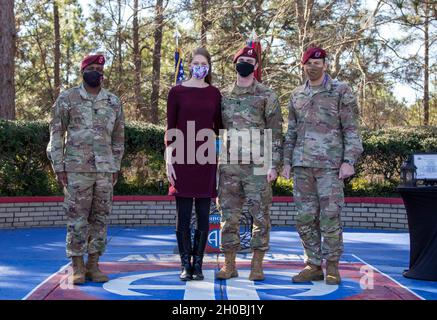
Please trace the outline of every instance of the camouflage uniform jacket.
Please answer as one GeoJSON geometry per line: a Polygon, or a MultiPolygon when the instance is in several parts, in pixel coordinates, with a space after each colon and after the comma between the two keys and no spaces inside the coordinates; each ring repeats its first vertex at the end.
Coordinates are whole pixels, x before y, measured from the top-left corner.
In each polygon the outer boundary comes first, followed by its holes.
{"type": "MultiPolygon", "coordinates": [[[[280,165],[282,154],[282,115],[280,105],[276,93],[269,88],[254,80],[253,84],[248,87],[240,87],[234,84],[233,87],[224,94],[222,100],[222,111],[223,127],[226,129],[244,130],[257,129],[272,129],[272,167],[274,168],[280,165]]],[[[261,141],[254,141],[252,136],[252,143],[259,143],[261,146],[261,156],[263,153],[263,132],[260,133],[261,141]]]]}
{"type": "Polygon", "coordinates": [[[61,92],[52,109],[52,118],[50,124],[50,141],[47,147],[47,154],[55,172],[116,172],[120,170],[122,157],[124,152],[124,116],[121,102],[117,96],[102,88],[95,99],[91,99],[83,85],[61,92]]]}
{"type": "Polygon", "coordinates": [[[338,169],[344,160],[356,162],[363,149],[358,127],[358,108],[356,98],[347,84],[332,79],[326,74],[324,81],[320,89],[313,93],[308,81],[294,90],[291,95],[288,108],[289,108],[288,127],[284,143],[284,165],[306,167],[338,169]]]}

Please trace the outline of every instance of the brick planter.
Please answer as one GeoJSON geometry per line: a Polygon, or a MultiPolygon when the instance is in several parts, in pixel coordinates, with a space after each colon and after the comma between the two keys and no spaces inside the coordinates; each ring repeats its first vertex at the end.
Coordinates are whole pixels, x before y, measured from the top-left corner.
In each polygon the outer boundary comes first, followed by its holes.
{"type": "MultiPolygon", "coordinates": [[[[65,226],[66,221],[64,212],[62,207],[63,197],[0,197],[0,229],[34,227],[65,226]]],[[[401,198],[364,198],[346,198],[346,204],[342,212],[342,219],[345,227],[373,229],[407,230],[408,226],[405,207],[401,198]]],[[[109,218],[109,224],[114,225],[139,226],[173,226],[175,222],[175,205],[174,198],[169,196],[115,196],[113,210],[109,218]]],[[[295,224],[296,209],[292,197],[274,197],[271,209],[271,221],[273,226],[290,226],[295,224]]]]}

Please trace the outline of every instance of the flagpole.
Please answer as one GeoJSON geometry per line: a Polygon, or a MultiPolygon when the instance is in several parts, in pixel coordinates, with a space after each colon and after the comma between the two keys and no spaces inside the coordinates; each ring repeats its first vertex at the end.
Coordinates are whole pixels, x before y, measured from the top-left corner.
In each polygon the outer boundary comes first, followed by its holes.
{"type": "Polygon", "coordinates": [[[179,32],[177,27],[176,27],[174,35],[176,44],[176,46],[177,50],[179,47],[179,39],[181,36],[181,34],[179,32]]]}
{"type": "Polygon", "coordinates": [[[177,27],[176,26],[174,35],[176,47],[174,51],[178,53],[178,61],[176,61],[175,73],[174,80],[174,85],[178,84],[177,83],[179,70],[181,58],[180,56],[179,43],[179,39],[181,36],[181,34],[179,32],[177,27]]]}

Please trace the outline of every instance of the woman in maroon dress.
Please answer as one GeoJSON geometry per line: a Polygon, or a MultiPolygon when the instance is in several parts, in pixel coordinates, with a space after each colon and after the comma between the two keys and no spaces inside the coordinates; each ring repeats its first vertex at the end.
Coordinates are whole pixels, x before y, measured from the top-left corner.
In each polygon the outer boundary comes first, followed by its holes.
{"type": "Polygon", "coordinates": [[[177,218],[176,223],[176,235],[181,261],[182,271],[179,279],[184,281],[191,280],[203,280],[202,265],[204,250],[206,245],[209,227],[209,215],[211,199],[216,197],[216,170],[215,137],[218,133],[221,126],[221,95],[219,90],[211,84],[211,56],[205,48],[199,48],[193,51],[190,61],[190,79],[172,88],[169,93],[167,104],[166,158],[167,176],[170,183],[169,195],[174,195],[176,199],[177,218]],[[193,247],[191,244],[191,232],[190,227],[193,199],[195,203],[195,210],[197,218],[197,229],[195,230],[193,247]],[[194,257],[191,265],[191,253],[194,257]]]}

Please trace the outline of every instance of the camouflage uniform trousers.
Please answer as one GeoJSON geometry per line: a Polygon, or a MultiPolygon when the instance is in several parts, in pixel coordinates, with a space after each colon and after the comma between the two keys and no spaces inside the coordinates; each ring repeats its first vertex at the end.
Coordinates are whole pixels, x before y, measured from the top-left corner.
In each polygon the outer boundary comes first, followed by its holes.
{"type": "Polygon", "coordinates": [[[338,178],[339,173],[339,169],[312,168],[305,167],[293,167],[294,183],[294,195],[297,211],[297,220],[296,227],[301,239],[304,250],[305,262],[320,266],[323,258],[330,261],[339,261],[343,251],[343,241],[341,217],[341,209],[344,205],[344,194],[343,190],[344,186],[343,180],[338,178]]]}
{"type": "Polygon", "coordinates": [[[106,220],[112,209],[113,181],[112,173],[67,173],[68,185],[64,190],[65,194],[64,207],[67,217],[67,228],[66,247],[67,257],[80,256],[96,253],[103,254],[106,248],[107,226],[106,220]]]}
{"type": "Polygon", "coordinates": [[[251,164],[221,164],[219,168],[218,207],[221,213],[221,250],[224,252],[240,249],[240,219],[245,201],[246,199],[248,210],[253,219],[252,237],[250,244],[252,250],[256,249],[266,252],[269,248],[269,242],[271,225],[270,220],[270,207],[272,199],[272,193],[270,183],[267,182],[266,175],[253,175],[255,165],[251,164]]]}

